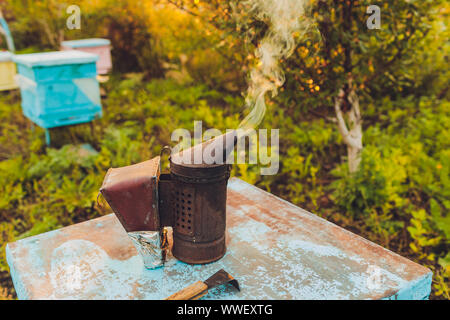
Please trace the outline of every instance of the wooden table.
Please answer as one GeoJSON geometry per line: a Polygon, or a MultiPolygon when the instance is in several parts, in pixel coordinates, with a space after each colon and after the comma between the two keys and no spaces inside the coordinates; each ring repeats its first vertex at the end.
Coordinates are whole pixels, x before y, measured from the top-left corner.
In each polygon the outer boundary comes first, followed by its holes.
{"type": "Polygon", "coordinates": [[[7,258],[17,294],[20,299],[162,299],[198,280],[204,280],[217,271],[223,268],[235,277],[242,286],[239,293],[230,286],[213,289],[204,299],[425,299],[430,295],[432,275],[430,270],[396,254],[277,197],[233,177],[229,182],[227,208],[227,253],[220,261],[206,265],[187,265],[170,256],[165,266],[155,270],[145,270],[141,259],[115,215],[111,214],[95,219],[7,244],[7,258]]]}

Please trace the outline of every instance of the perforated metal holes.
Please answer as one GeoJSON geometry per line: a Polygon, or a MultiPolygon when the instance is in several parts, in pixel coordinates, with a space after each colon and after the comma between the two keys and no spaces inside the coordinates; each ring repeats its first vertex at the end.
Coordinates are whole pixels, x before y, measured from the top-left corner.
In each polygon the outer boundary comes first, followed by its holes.
{"type": "Polygon", "coordinates": [[[189,235],[193,234],[193,194],[191,191],[181,190],[176,190],[173,194],[174,203],[175,221],[175,225],[177,232],[189,235]]]}

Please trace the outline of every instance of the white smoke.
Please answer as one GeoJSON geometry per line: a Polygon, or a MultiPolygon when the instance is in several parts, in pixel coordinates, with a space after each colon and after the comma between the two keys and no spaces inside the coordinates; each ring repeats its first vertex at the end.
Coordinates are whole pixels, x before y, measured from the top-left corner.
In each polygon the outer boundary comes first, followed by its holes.
{"type": "Polygon", "coordinates": [[[265,95],[269,90],[275,96],[279,87],[282,86],[285,80],[284,74],[279,64],[281,59],[286,59],[292,54],[296,46],[296,40],[298,36],[306,31],[308,24],[305,14],[306,5],[310,0],[245,0],[245,7],[250,8],[250,13],[253,18],[266,22],[268,25],[268,30],[256,49],[255,55],[259,62],[250,72],[250,82],[246,98],[246,104],[251,110],[245,119],[240,123],[239,128],[246,129],[250,129],[256,127],[262,120],[266,110],[265,99],[265,95]]]}

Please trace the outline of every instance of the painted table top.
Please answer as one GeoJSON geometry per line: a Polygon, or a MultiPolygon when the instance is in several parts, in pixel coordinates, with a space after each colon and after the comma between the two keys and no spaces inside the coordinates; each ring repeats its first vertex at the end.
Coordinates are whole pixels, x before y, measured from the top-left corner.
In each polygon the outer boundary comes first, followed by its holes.
{"type": "Polygon", "coordinates": [[[204,280],[223,267],[240,282],[241,289],[239,293],[229,285],[211,290],[203,299],[423,299],[429,296],[431,285],[431,271],[296,206],[233,177],[229,182],[227,206],[227,254],[219,261],[206,265],[190,265],[180,262],[170,255],[165,266],[154,270],[145,269],[141,259],[116,217],[112,214],[57,230],[9,243],[6,248],[7,258],[16,290],[20,299],[163,299],[197,280],[204,280]]]}
{"type": "Polygon", "coordinates": [[[14,62],[24,65],[31,68],[38,66],[52,66],[59,65],[76,64],[80,64],[96,62],[99,58],[98,55],[76,50],[72,50],[68,51],[60,51],[46,52],[25,54],[15,55],[13,58],[14,62]]]}
{"type": "Polygon", "coordinates": [[[64,41],[60,44],[63,46],[73,48],[84,48],[89,47],[106,46],[110,45],[110,40],[101,38],[89,38],[91,39],[86,39],[72,40],[64,41]]]}

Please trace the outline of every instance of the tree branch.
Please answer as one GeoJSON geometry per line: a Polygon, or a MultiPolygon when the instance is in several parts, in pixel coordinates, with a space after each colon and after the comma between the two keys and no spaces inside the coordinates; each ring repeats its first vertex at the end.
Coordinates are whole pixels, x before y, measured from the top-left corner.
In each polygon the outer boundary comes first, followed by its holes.
{"type": "MultiPolygon", "coordinates": [[[[354,148],[361,148],[361,146],[360,141],[356,138],[352,137],[351,133],[347,127],[341,108],[342,102],[344,101],[345,97],[345,93],[343,89],[340,89],[338,97],[336,97],[335,102],[335,109],[337,122],[339,131],[341,134],[345,143],[349,146],[353,147],[354,148]]],[[[358,107],[358,114],[359,112],[359,105],[358,107]]]]}

